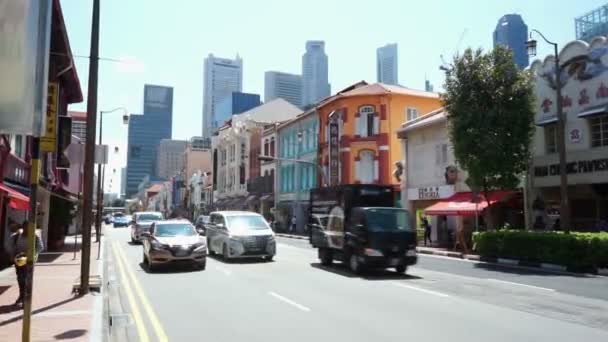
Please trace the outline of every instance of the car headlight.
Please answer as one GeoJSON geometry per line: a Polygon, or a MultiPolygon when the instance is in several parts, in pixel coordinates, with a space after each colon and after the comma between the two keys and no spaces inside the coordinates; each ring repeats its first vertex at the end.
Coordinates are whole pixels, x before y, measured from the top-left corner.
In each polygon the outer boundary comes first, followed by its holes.
{"type": "Polygon", "coordinates": [[[365,255],[370,256],[374,256],[379,257],[383,256],[383,253],[380,251],[375,249],[369,248],[365,248],[363,252],[364,252],[365,255]]]}
{"type": "Polygon", "coordinates": [[[194,251],[201,251],[206,249],[206,244],[203,242],[199,243],[198,243],[194,245],[194,251]]]}
{"type": "Polygon", "coordinates": [[[151,240],[150,241],[151,247],[155,249],[164,249],[166,246],[158,241],[153,239],[151,240]]]}

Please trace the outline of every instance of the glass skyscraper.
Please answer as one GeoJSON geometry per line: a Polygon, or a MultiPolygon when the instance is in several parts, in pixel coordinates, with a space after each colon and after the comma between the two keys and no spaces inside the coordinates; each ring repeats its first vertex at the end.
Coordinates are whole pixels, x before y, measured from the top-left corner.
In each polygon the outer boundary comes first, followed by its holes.
{"type": "Polygon", "coordinates": [[[520,15],[516,14],[507,14],[500,18],[493,34],[494,47],[500,44],[508,47],[512,50],[514,62],[522,69],[526,68],[529,64],[529,58],[526,47],[526,42],[528,39],[528,28],[520,15]]]}
{"type": "Polygon", "coordinates": [[[384,46],[377,49],[376,51],[377,77],[377,81],[381,83],[392,85],[398,85],[398,55],[397,44],[388,44],[384,46]]]}
{"type": "Polygon", "coordinates": [[[330,85],[328,81],[328,58],[324,50],[325,45],[325,41],[306,41],[306,51],[302,58],[302,106],[314,104],[324,98],[329,96],[331,92],[330,85]]]}
{"type": "Polygon", "coordinates": [[[143,115],[131,115],[129,123],[128,134],[127,168],[126,183],[126,196],[129,197],[137,193],[139,183],[147,176],[152,177],[156,175],[156,160],[161,139],[171,139],[172,129],[172,114],[173,88],[169,87],[153,85],[145,85],[144,90],[144,111],[143,115]]]}
{"type": "Polygon", "coordinates": [[[222,125],[234,115],[242,113],[260,105],[261,103],[259,94],[255,94],[238,92],[233,92],[217,104],[215,110],[211,124],[212,134],[216,132],[222,125]]]}

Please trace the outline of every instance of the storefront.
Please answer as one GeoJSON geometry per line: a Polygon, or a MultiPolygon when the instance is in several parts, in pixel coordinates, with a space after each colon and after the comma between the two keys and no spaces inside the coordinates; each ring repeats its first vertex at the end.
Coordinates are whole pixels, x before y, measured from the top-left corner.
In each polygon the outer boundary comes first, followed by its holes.
{"type": "MultiPolygon", "coordinates": [[[[589,44],[581,41],[575,41],[568,43],[560,53],[561,66],[565,69],[562,91],[562,105],[565,118],[565,134],[566,168],[572,230],[596,231],[608,218],[608,71],[608,44],[605,37],[594,38],[589,44]]],[[[556,90],[553,82],[550,78],[554,68],[553,59],[548,58],[543,61],[537,60],[530,66],[535,78],[535,89],[538,105],[536,109],[535,123],[537,127],[533,140],[533,158],[530,173],[531,222],[539,229],[549,229],[560,226],[555,221],[559,219],[560,205],[560,171],[558,149],[556,90]]]]}

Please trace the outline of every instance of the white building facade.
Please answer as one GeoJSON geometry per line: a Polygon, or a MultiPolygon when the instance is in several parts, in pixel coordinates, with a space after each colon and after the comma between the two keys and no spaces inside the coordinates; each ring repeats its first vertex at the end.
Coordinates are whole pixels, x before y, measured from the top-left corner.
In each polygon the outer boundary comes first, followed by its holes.
{"type": "Polygon", "coordinates": [[[282,98],[294,105],[298,107],[302,107],[302,77],[299,75],[286,73],[275,71],[267,71],[265,74],[265,84],[264,101],[268,102],[277,98],[282,98]]]}
{"type": "Polygon", "coordinates": [[[376,52],[377,80],[378,82],[393,85],[398,85],[398,51],[397,44],[388,44],[384,46],[377,49],[376,52]]]}
{"type": "Polygon", "coordinates": [[[211,128],[216,105],[223,99],[228,96],[233,92],[242,92],[242,78],[243,80],[242,59],[238,56],[234,59],[219,58],[210,53],[204,63],[203,111],[203,137],[209,139],[212,133],[211,128]]]}
{"type": "Polygon", "coordinates": [[[322,99],[330,96],[331,90],[328,78],[328,58],[325,52],[325,41],[306,41],[306,51],[302,58],[302,107],[316,103],[322,99]]]}

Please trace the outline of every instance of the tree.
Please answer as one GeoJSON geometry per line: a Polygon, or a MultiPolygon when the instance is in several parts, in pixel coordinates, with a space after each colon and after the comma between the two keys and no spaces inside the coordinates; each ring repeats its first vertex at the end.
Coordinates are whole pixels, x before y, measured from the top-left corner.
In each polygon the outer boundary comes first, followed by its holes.
{"type": "MultiPolygon", "coordinates": [[[[445,92],[442,96],[444,106],[448,113],[449,133],[453,146],[455,158],[462,168],[467,171],[469,176],[467,183],[473,191],[483,191],[489,206],[488,193],[493,190],[506,189],[515,189],[520,183],[520,178],[527,169],[530,157],[530,146],[534,130],[534,98],[532,78],[529,72],[520,70],[513,61],[511,51],[503,46],[498,46],[492,51],[486,54],[480,49],[473,52],[469,47],[462,56],[456,55],[446,77],[445,92]]],[[[490,215],[488,225],[492,224],[490,215]]]]}

